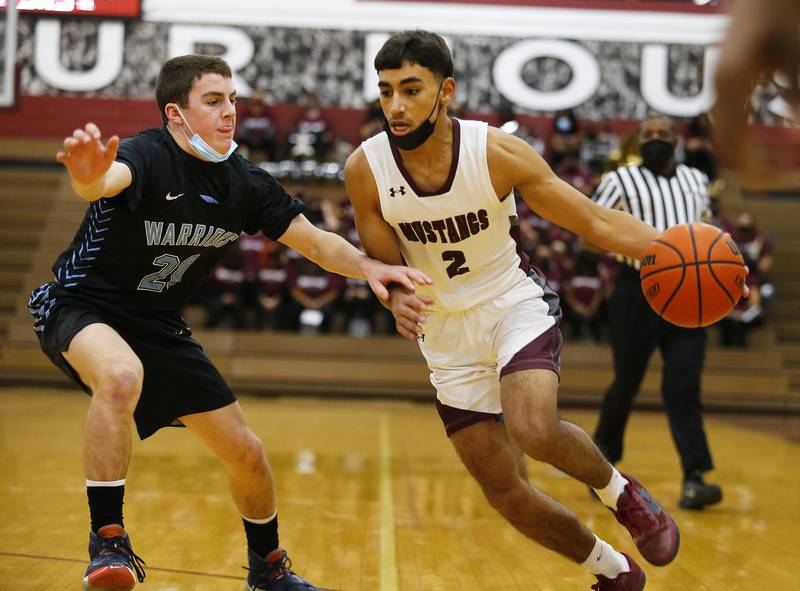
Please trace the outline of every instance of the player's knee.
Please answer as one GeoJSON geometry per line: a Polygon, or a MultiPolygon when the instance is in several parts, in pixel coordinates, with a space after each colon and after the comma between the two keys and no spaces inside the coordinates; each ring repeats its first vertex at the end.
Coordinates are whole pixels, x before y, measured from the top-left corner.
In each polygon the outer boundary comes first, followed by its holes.
{"type": "Polygon", "coordinates": [[[520,480],[515,479],[505,483],[484,484],[482,488],[485,496],[490,506],[504,516],[514,514],[516,509],[524,499],[525,493],[523,489],[524,483],[520,480]]]}
{"type": "Polygon", "coordinates": [[[528,456],[539,461],[550,461],[556,453],[558,446],[558,422],[543,420],[525,421],[507,421],[507,428],[510,436],[522,449],[528,456]]]}
{"type": "Polygon", "coordinates": [[[142,388],[143,372],[140,362],[125,361],[113,363],[99,375],[98,383],[93,395],[117,409],[132,412],[135,406],[142,388]]]}
{"type": "Polygon", "coordinates": [[[248,429],[240,444],[236,458],[236,470],[241,473],[254,474],[262,474],[267,468],[266,458],[262,442],[253,432],[248,429]]]}

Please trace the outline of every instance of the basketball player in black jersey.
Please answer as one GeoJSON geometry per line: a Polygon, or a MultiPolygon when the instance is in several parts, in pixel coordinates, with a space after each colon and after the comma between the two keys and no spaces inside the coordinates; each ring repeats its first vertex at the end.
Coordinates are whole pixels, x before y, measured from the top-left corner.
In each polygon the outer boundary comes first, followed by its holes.
{"type": "Polygon", "coordinates": [[[335,234],[316,229],[303,215],[304,205],[287,194],[275,179],[234,152],[235,90],[228,64],[216,57],[192,55],[173,58],[163,65],[156,84],[156,96],[164,125],[120,142],[116,135],[103,145],[100,130],[91,122],[68,137],[56,158],[67,167],[74,191],[90,205],[72,243],[53,266],[54,280],[34,290],[28,303],[43,350],[54,363],[92,396],[85,422],[84,459],[91,519],[90,562],[84,581],[84,589],[125,591],[144,579],[143,563],[133,552],[123,523],[122,502],[131,445],[131,418],[141,439],[168,425],[183,425],[196,434],[222,462],[229,474],[233,500],[243,519],[249,553],[248,589],[294,591],[318,589],[289,570],[286,552],[279,547],[273,479],[260,440],[248,427],[234,394],[203,352],[179,311],[226,250],[234,246],[240,233],[263,231],[330,271],[367,280],[379,298],[388,299],[386,284],[397,283],[413,290],[413,282],[429,283],[424,273],[404,267],[389,266],[368,258],[335,234]]]}

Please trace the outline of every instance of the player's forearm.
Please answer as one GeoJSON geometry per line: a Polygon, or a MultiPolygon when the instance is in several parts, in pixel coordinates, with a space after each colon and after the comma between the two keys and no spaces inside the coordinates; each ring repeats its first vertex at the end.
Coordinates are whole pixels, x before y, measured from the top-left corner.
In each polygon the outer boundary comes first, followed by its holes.
{"type": "Polygon", "coordinates": [[[364,271],[365,267],[374,261],[349,243],[339,235],[329,232],[319,232],[314,247],[311,252],[305,253],[308,258],[327,271],[348,277],[365,279],[366,275],[364,271]]]}
{"type": "Polygon", "coordinates": [[[592,221],[589,232],[586,236],[590,242],[606,250],[617,253],[638,260],[642,258],[646,249],[659,234],[655,229],[631,215],[622,211],[602,208],[598,208],[598,213],[592,221]]]}

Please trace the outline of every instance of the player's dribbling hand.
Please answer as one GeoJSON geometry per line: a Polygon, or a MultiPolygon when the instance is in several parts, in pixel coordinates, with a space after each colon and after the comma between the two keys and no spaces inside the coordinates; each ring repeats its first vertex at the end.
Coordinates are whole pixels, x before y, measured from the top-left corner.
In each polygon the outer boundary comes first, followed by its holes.
{"type": "Polygon", "coordinates": [[[66,166],[74,184],[81,186],[88,186],[98,181],[110,167],[115,158],[119,144],[119,137],[115,135],[110,138],[105,146],[102,142],[100,130],[94,123],[88,123],[84,129],[75,129],[72,135],[64,139],[64,150],[57,153],[56,160],[66,166]]]}
{"type": "Polygon", "coordinates": [[[387,286],[394,283],[399,285],[413,292],[415,289],[415,285],[428,285],[432,284],[431,279],[424,273],[416,269],[408,267],[395,265],[388,265],[370,260],[362,269],[371,289],[380,300],[385,303],[389,301],[389,292],[387,286]]]}
{"type": "Polygon", "coordinates": [[[398,287],[392,289],[389,304],[389,308],[394,316],[398,333],[409,340],[415,340],[423,331],[423,325],[427,318],[425,313],[427,306],[433,304],[434,300],[428,296],[420,295],[398,287]]]}

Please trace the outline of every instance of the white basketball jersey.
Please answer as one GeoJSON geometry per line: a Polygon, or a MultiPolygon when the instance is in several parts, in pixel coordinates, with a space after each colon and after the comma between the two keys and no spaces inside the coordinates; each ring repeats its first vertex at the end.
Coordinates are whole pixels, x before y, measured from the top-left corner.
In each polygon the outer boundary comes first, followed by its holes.
{"type": "Polygon", "coordinates": [[[405,262],[425,272],[434,282],[431,287],[418,287],[418,293],[431,296],[436,302],[429,309],[433,312],[449,312],[463,310],[498,297],[523,282],[528,282],[540,297],[543,291],[521,269],[515,241],[510,234],[511,226],[516,223],[516,209],[513,194],[501,200],[496,196],[490,177],[487,160],[487,123],[476,121],[453,119],[453,153],[450,174],[444,186],[438,191],[428,192],[419,189],[403,165],[399,152],[384,132],[365,141],[362,145],[378,188],[383,217],[395,230],[405,262]]]}

